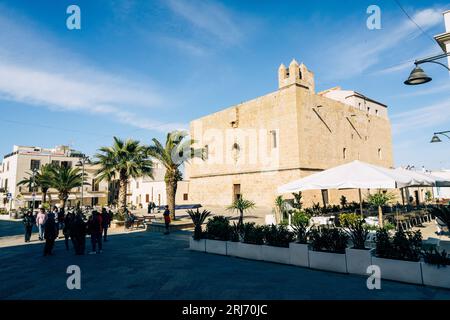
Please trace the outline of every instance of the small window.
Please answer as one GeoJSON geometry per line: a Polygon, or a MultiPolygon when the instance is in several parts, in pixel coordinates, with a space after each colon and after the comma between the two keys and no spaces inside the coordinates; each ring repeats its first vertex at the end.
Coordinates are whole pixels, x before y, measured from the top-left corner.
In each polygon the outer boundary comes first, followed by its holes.
{"type": "Polygon", "coordinates": [[[149,198],[149,194],[147,194],[145,195],[146,203],[149,203],[150,202],[149,198]]]}
{"type": "Polygon", "coordinates": [[[346,159],[347,157],[347,149],[345,148],[343,148],[343,159],[346,159]]]}
{"type": "Polygon", "coordinates": [[[140,182],[136,181],[136,189],[139,189],[139,183],[140,182]]]}
{"type": "Polygon", "coordinates": [[[381,161],[382,157],[382,150],[380,147],[378,150],[378,157],[381,161]]]}
{"type": "Polygon", "coordinates": [[[30,167],[31,170],[39,170],[40,166],[40,160],[31,160],[30,167]]]}
{"type": "Polygon", "coordinates": [[[375,114],[377,117],[379,113],[377,109],[375,110],[375,114]]]}
{"type": "Polygon", "coordinates": [[[277,132],[274,130],[272,130],[271,132],[272,142],[271,140],[272,144],[272,148],[277,148],[277,132]]]}
{"type": "Polygon", "coordinates": [[[9,162],[7,162],[7,171],[9,171],[9,162]]]}
{"type": "Polygon", "coordinates": [[[188,200],[188,195],[189,194],[185,193],[183,195],[183,200],[186,201],[188,200]]]}

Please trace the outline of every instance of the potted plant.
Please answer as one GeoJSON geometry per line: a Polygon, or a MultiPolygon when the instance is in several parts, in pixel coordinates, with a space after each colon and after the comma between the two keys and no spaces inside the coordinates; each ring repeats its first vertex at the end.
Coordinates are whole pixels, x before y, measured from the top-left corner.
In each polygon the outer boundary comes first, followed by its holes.
{"type": "Polygon", "coordinates": [[[294,234],[288,230],[286,226],[282,225],[273,225],[264,227],[265,241],[265,245],[262,246],[261,252],[262,256],[262,260],[267,261],[286,264],[289,264],[290,260],[289,244],[294,240],[294,234]]]}
{"type": "Polygon", "coordinates": [[[308,229],[309,223],[311,216],[306,214],[302,211],[295,211],[292,217],[292,227],[295,238],[296,241],[289,244],[290,264],[305,267],[309,267],[309,256],[308,252],[309,250],[307,241],[308,239],[308,229]]]}
{"type": "Polygon", "coordinates": [[[230,226],[228,218],[221,216],[215,216],[207,222],[206,227],[206,242],[205,249],[206,247],[206,252],[211,253],[226,255],[227,253],[227,242],[225,242],[229,240],[230,231],[229,233],[230,226]]]}
{"type": "Polygon", "coordinates": [[[422,270],[423,284],[432,286],[450,288],[450,258],[446,251],[439,252],[436,248],[426,250],[423,254],[422,270]]]}
{"type": "Polygon", "coordinates": [[[392,239],[387,229],[381,228],[376,232],[376,247],[375,256],[372,257],[372,264],[379,266],[381,273],[381,278],[386,279],[410,283],[419,284],[423,283],[422,278],[421,265],[419,261],[421,256],[422,238],[420,231],[410,232],[405,232],[401,230],[397,231],[392,239]]]}
{"type": "Polygon", "coordinates": [[[262,246],[264,243],[264,239],[265,235],[263,226],[259,226],[254,223],[246,223],[241,226],[238,224],[236,227],[240,235],[242,242],[235,242],[233,238],[234,245],[227,247],[227,251],[228,255],[244,258],[256,260],[261,260],[262,256],[262,246]]]}
{"type": "Polygon", "coordinates": [[[344,230],[349,236],[352,243],[352,247],[346,247],[346,252],[347,272],[354,274],[366,275],[367,267],[371,265],[372,251],[364,246],[369,232],[369,228],[362,216],[352,213],[344,213],[339,215],[339,221],[344,230]]]}
{"type": "Polygon", "coordinates": [[[192,220],[194,225],[194,229],[193,236],[189,238],[190,242],[190,249],[192,250],[206,252],[206,242],[203,236],[202,225],[207,217],[212,213],[210,211],[204,210],[201,213],[197,207],[196,211],[191,210],[187,210],[187,214],[188,213],[192,220]]]}
{"type": "Polygon", "coordinates": [[[344,273],[347,273],[346,259],[345,250],[347,246],[348,236],[345,232],[337,228],[327,227],[321,227],[311,230],[310,235],[311,246],[312,250],[309,251],[309,263],[311,268],[344,273]]]}
{"type": "Polygon", "coordinates": [[[377,193],[373,194],[369,194],[367,197],[367,201],[372,207],[376,207],[378,210],[378,215],[379,227],[382,228],[383,226],[383,212],[382,207],[385,206],[396,198],[395,194],[394,194],[390,192],[384,192],[378,191],[377,193]]]}

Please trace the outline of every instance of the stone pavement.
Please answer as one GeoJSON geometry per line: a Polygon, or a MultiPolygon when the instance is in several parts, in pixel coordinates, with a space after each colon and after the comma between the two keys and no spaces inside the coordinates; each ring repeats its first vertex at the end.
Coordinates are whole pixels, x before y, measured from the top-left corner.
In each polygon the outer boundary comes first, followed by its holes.
{"type": "Polygon", "coordinates": [[[382,290],[367,290],[365,277],[325,272],[285,265],[254,261],[190,251],[188,249],[188,233],[181,231],[165,236],[159,233],[145,232],[136,232],[112,235],[104,247],[104,253],[97,255],[74,256],[73,251],[66,252],[61,241],[56,243],[55,256],[47,257],[42,256],[43,243],[38,243],[0,248],[0,299],[450,299],[450,290],[411,285],[387,281],[382,281],[382,290]],[[81,268],[81,290],[69,290],[66,286],[66,268],[73,263],[81,268]]]}

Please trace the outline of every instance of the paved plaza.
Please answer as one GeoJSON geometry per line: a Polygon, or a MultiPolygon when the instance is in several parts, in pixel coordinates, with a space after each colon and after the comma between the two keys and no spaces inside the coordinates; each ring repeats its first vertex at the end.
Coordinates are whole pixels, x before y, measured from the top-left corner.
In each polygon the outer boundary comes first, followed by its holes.
{"type": "MultiPolygon", "coordinates": [[[[324,272],[296,267],[189,251],[188,246],[189,233],[181,231],[165,236],[161,234],[143,231],[112,235],[104,247],[104,252],[99,255],[74,256],[72,249],[67,253],[61,240],[56,243],[54,256],[42,257],[43,243],[36,242],[25,245],[13,245],[0,248],[0,262],[2,270],[0,274],[0,299],[450,299],[450,290],[411,285],[387,281],[383,281],[381,290],[367,290],[365,277],[324,272]],[[78,265],[81,269],[81,290],[69,290],[66,286],[67,275],[66,268],[70,265],[78,265]]],[[[2,237],[0,243],[10,237],[2,237]]]]}

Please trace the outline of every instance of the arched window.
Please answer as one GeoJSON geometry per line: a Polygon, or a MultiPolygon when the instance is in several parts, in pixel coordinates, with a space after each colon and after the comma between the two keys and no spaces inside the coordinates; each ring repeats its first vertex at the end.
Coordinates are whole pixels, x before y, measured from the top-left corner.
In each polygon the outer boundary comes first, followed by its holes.
{"type": "Polygon", "coordinates": [[[382,149],[380,148],[378,148],[378,157],[381,161],[382,157],[382,149]]]}
{"type": "Polygon", "coordinates": [[[233,157],[234,160],[237,161],[239,157],[240,153],[240,147],[238,143],[234,143],[232,147],[233,157]]]}
{"type": "Polygon", "coordinates": [[[343,159],[346,159],[347,155],[347,149],[345,148],[343,148],[343,159]]]}

